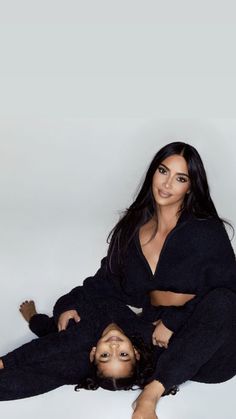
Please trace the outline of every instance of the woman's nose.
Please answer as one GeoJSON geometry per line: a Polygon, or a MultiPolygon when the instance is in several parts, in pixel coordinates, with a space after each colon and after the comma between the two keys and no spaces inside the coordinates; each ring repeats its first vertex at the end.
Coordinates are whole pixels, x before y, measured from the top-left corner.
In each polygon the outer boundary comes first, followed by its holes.
{"type": "Polygon", "coordinates": [[[171,181],[168,177],[168,179],[166,179],[164,183],[164,187],[168,189],[170,186],[171,188],[171,181]]]}
{"type": "Polygon", "coordinates": [[[167,181],[163,183],[163,187],[166,189],[169,189],[170,186],[169,181],[167,181]]]}

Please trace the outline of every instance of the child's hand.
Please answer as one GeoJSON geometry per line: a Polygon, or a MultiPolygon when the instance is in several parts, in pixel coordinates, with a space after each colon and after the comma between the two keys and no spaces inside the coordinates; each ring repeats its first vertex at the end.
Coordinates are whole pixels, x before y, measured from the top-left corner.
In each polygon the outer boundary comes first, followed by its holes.
{"type": "Polygon", "coordinates": [[[156,412],[156,406],[160,398],[165,390],[164,386],[158,380],[154,380],[146,385],[139,395],[137,399],[133,402],[132,407],[134,410],[132,417],[132,419],[158,419],[156,412]]]}
{"type": "Polygon", "coordinates": [[[161,347],[169,348],[168,347],[169,340],[173,334],[173,332],[164,325],[161,320],[157,320],[159,321],[152,323],[157,326],[155,328],[155,329],[152,335],[152,339],[153,345],[161,347]]]}
{"type": "Polygon", "coordinates": [[[132,416],[132,419],[158,419],[158,418],[154,410],[150,409],[149,411],[146,407],[147,406],[141,407],[140,405],[134,412],[132,416]]]}
{"type": "Polygon", "coordinates": [[[74,319],[77,324],[81,319],[76,310],[70,310],[63,312],[60,316],[58,322],[58,330],[59,332],[66,329],[68,325],[70,319],[74,319]]]}

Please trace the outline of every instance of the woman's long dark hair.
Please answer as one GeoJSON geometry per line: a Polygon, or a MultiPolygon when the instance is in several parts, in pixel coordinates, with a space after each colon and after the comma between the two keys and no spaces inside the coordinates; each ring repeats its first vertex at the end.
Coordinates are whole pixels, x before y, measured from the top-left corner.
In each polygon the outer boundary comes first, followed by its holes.
{"type": "MultiPolygon", "coordinates": [[[[130,207],[125,210],[122,217],[110,232],[107,238],[107,243],[109,244],[108,253],[108,260],[110,269],[112,270],[112,256],[115,246],[118,251],[118,264],[122,263],[122,257],[131,241],[139,228],[154,216],[157,221],[156,205],[152,190],[152,182],[154,174],[161,163],[168,157],[174,155],[180,155],[184,157],[187,163],[191,185],[190,193],[186,194],[181,208],[179,212],[185,211],[189,214],[193,214],[198,218],[206,218],[213,217],[217,219],[221,222],[231,226],[229,222],[220,218],[210,195],[210,191],[204,166],[200,156],[196,149],[192,146],[183,142],[173,142],[161,148],[154,157],[147,171],[144,181],[136,198],[130,207]]],[[[157,230],[157,224],[156,229],[155,234],[157,230]]]]}
{"type": "Polygon", "coordinates": [[[153,350],[152,346],[147,345],[143,340],[142,337],[132,336],[130,339],[134,347],[136,348],[140,355],[140,360],[136,360],[136,361],[129,377],[121,378],[106,377],[100,374],[97,369],[96,365],[93,362],[91,375],[83,380],[75,387],[75,392],[83,388],[89,390],[95,390],[100,387],[109,390],[113,391],[120,390],[129,390],[138,388],[142,389],[146,384],[154,371],[155,363],[153,350]]]}

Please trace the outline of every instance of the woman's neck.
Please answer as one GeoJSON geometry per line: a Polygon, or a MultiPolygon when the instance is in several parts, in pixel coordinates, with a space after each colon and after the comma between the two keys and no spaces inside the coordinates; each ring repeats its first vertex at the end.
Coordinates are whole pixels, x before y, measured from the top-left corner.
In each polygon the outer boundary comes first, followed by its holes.
{"type": "Polygon", "coordinates": [[[158,228],[158,232],[161,233],[166,234],[176,226],[179,216],[177,213],[178,209],[176,208],[168,207],[162,208],[164,207],[158,207],[157,210],[158,228]]]}

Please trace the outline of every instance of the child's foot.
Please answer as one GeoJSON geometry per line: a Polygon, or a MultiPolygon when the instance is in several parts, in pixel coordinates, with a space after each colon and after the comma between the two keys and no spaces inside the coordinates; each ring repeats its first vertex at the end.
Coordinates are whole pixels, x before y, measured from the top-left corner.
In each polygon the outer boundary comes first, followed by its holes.
{"type": "Polygon", "coordinates": [[[19,310],[26,321],[29,322],[31,318],[34,314],[37,314],[36,307],[35,309],[35,304],[33,300],[27,301],[29,300],[25,300],[20,306],[19,310]]]}

